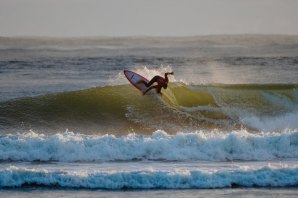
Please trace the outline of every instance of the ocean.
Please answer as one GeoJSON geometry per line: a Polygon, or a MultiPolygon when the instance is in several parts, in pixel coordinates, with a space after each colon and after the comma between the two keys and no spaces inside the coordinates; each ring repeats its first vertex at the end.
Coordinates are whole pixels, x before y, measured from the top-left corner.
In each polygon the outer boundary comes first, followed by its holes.
{"type": "Polygon", "coordinates": [[[298,36],[274,35],[218,35],[214,36],[175,37],[99,37],[77,38],[15,37],[0,37],[0,197],[199,197],[298,197],[298,36]],[[168,88],[162,90],[162,97],[153,90],[144,96],[128,82],[123,73],[124,70],[132,70],[150,79],[154,76],[174,71],[175,75],[169,77],[170,82],[168,88]]]}

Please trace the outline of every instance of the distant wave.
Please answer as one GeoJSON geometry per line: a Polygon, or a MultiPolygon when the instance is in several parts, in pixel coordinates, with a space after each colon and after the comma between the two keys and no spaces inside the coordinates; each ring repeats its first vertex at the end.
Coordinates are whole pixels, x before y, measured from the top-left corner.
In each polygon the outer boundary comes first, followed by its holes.
{"type": "Polygon", "coordinates": [[[38,170],[25,168],[19,168],[12,166],[0,171],[0,188],[9,187],[36,186],[40,186],[74,188],[103,189],[161,189],[179,189],[202,188],[218,188],[241,187],[279,187],[298,186],[298,168],[274,168],[267,166],[257,169],[248,170],[242,169],[230,171],[221,171],[209,172],[198,170],[190,171],[186,170],[182,171],[158,171],[154,170],[138,171],[133,171],[91,172],[93,173],[38,170]]]}
{"type": "Polygon", "coordinates": [[[245,161],[250,160],[268,160],[284,158],[298,158],[298,131],[279,133],[274,133],[252,134],[245,131],[239,131],[226,134],[215,132],[179,133],[176,135],[169,135],[163,131],[157,131],[150,135],[144,135],[130,134],[126,136],[102,135],[89,135],[75,134],[71,132],[59,133],[52,135],[37,134],[33,132],[25,134],[9,135],[2,135],[0,138],[0,160],[5,161],[54,161],[73,162],[82,161],[86,162],[99,161],[115,161],[122,160],[126,161],[135,160],[159,160],[180,161],[199,160],[220,161],[241,160],[245,161]]]}

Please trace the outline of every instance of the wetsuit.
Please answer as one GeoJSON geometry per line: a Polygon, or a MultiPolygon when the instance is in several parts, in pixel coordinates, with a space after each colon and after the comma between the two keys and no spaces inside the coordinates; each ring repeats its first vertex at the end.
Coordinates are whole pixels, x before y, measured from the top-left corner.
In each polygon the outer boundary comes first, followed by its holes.
{"type": "Polygon", "coordinates": [[[156,89],[157,93],[161,93],[160,94],[162,93],[160,92],[162,88],[166,89],[167,87],[168,81],[168,77],[166,76],[170,73],[166,73],[164,78],[160,76],[155,76],[149,81],[151,82],[145,83],[147,82],[143,82],[147,88],[148,86],[149,88],[143,93],[145,94],[149,91],[154,88],[156,89]],[[157,85],[150,87],[155,81],[157,84],[157,85]]]}
{"type": "Polygon", "coordinates": [[[146,88],[147,87],[149,87],[155,82],[157,82],[157,85],[153,86],[153,88],[158,88],[156,89],[161,88],[168,82],[168,79],[166,79],[160,76],[155,76],[149,81],[151,82],[145,83],[146,88]]]}

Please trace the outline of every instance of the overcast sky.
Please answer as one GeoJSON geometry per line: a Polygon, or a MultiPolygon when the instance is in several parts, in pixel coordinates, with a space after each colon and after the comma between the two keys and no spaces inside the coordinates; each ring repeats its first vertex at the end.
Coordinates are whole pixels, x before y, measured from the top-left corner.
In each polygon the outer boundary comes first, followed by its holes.
{"type": "Polygon", "coordinates": [[[260,34],[287,34],[298,35],[298,0],[0,0],[0,36],[56,36],[60,37],[73,36],[131,36],[136,35],[159,36],[183,36],[194,35],[227,34],[255,33],[260,34]]]}

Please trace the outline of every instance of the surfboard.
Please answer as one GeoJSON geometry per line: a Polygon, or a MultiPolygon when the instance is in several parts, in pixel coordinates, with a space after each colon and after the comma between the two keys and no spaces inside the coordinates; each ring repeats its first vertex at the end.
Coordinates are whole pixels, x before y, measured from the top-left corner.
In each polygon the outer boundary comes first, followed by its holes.
{"type": "Polygon", "coordinates": [[[144,77],[132,71],[126,70],[124,70],[124,74],[130,83],[139,90],[143,93],[147,90],[147,87],[143,84],[145,83],[140,83],[141,80],[145,81],[147,83],[150,81],[148,80],[144,77]]]}

